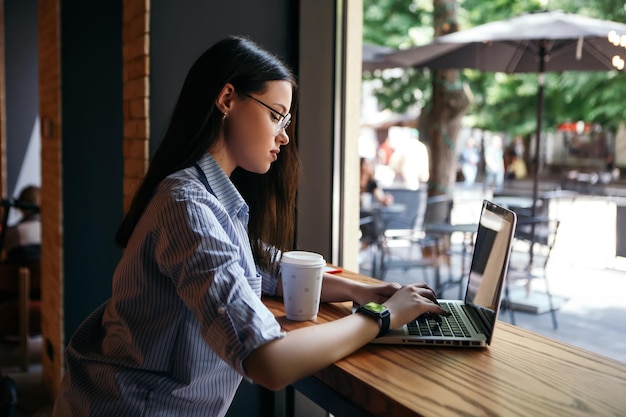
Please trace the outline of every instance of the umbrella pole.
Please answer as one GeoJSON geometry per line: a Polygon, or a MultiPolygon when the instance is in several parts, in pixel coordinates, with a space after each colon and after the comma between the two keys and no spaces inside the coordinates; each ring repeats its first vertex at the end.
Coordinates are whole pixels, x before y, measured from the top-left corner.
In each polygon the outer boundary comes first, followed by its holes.
{"type": "MultiPolygon", "coordinates": [[[[543,117],[544,97],[545,69],[546,43],[545,39],[539,42],[539,61],[538,84],[537,112],[536,133],[534,163],[534,170],[531,217],[535,218],[537,214],[538,184],[539,180],[542,124],[543,117]]],[[[535,223],[531,220],[531,243],[529,251],[529,271],[532,267],[533,261],[533,252],[535,233],[535,223]]]]}
{"type": "Polygon", "coordinates": [[[538,84],[537,112],[536,131],[536,146],[534,158],[534,168],[533,191],[532,216],[535,217],[537,209],[538,185],[539,176],[541,140],[543,114],[544,98],[545,68],[545,56],[546,54],[545,41],[540,41],[539,61],[538,84]]]}

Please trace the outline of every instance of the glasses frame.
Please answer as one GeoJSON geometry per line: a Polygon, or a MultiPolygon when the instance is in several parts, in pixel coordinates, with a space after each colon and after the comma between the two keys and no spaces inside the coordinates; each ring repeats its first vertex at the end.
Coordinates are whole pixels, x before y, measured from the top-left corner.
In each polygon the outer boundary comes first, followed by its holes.
{"type": "Polygon", "coordinates": [[[276,123],[275,128],[275,133],[277,136],[280,132],[288,127],[291,121],[291,114],[289,113],[283,114],[267,104],[259,99],[249,94],[245,94],[245,96],[250,98],[268,109],[273,112],[281,116],[281,119],[276,123]]]}

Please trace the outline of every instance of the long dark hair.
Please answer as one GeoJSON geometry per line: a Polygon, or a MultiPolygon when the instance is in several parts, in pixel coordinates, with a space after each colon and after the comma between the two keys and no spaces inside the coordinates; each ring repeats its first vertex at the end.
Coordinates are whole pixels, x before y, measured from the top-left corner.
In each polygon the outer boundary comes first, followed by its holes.
{"type": "MultiPolygon", "coordinates": [[[[217,42],[199,57],[188,72],[165,136],[153,156],[146,174],[116,235],[116,241],[120,246],[125,247],[159,183],[170,174],[193,165],[212,147],[218,137],[222,124],[222,115],[214,102],[225,83],[232,83],[239,95],[265,92],[267,81],[289,81],[294,88],[292,114],[296,114],[297,90],[295,78],[289,69],[275,56],[244,37],[232,36],[217,42]]],[[[271,247],[286,251],[293,246],[295,229],[295,199],[300,163],[294,142],[282,148],[278,159],[266,174],[256,174],[237,168],[230,177],[250,207],[249,235],[256,261],[262,266],[269,267],[275,254],[271,247]]],[[[295,128],[295,119],[288,128],[287,133],[292,139],[295,128]]]]}

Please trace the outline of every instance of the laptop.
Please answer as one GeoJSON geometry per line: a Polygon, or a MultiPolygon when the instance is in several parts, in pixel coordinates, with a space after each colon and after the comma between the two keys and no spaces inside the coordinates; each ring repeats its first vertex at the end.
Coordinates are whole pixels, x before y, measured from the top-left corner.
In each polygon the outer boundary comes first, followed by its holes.
{"type": "Polygon", "coordinates": [[[391,330],[384,336],[374,339],[371,343],[386,344],[424,345],[471,347],[485,347],[491,343],[506,277],[517,218],[515,213],[488,200],[483,201],[475,239],[466,291],[464,300],[440,299],[439,303],[452,314],[447,317],[420,317],[401,328],[391,330]]]}

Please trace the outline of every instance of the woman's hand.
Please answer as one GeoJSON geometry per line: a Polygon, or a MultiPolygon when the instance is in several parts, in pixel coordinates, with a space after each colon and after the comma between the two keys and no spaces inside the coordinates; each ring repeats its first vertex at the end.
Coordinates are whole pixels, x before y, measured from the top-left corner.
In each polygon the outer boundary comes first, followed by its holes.
{"type": "Polygon", "coordinates": [[[362,304],[372,301],[382,304],[400,289],[401,285],[397,283],[368,284],[344,278],[338,275],[324,273],[321,298],[321,302],[340,302],[351,301],[362,304]]]}
{"type": "Polygon", "coordinates": [[[399,290],[403,287],[399,283],[394,282],[395,283],[367,284],[362,284],[355,288],[353,295],[353,301],[361,305],[371,301],[381,304],[385,302],[399,290]]]}
{"type": "Polygon", "coordinates": [[[404,285],[401,289],[400,289],[383,304],[389,309],[391,321],[390,328],[398,328],[425,313],[431,313],[439,315],[449,315],[450,313],[439,305],[434,291],[425,284],[404,285]]]}
{"type": "MultiPolygon", "coordinates": [[[[339,302],[352,301],[361,305],[371,301],[387,305],[387,302],[399,292],[404,291],[410,294],[414,290],[417,294],[417,299],[411,304],[409,304],[409,308],[415,308],[414,303],[428,300],[437,307],[435,294],[432,289],[425,284],[421,283],[403,286],[396,282],[390,283],[383,282],[375,284],[364,283],[348,279],[332,274],[325,273],[322,287],[321,302],[339,302]]],[[[392,303],[394,309],[403,309],[408,301],[401,301],[405,298],[400,298],[392,303]]],[[[440,310],[436,310],[437,314],[441,314],[440,310]]]]}

